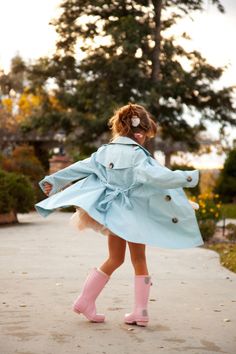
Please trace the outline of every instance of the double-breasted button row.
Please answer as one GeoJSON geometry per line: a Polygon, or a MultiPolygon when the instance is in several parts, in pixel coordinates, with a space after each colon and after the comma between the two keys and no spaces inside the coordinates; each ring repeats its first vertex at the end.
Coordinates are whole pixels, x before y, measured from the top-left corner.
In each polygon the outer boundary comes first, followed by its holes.
{"type": "MultiPolygon", "coordinates": [[[[172,199],[170,195],[166,195],[165,198],[166,201],[170,201],[172,199]]],[[[179,220],[175,217],[173,217],[172,220],[173,223],[177,223],[178,221],[179,220]]]]}

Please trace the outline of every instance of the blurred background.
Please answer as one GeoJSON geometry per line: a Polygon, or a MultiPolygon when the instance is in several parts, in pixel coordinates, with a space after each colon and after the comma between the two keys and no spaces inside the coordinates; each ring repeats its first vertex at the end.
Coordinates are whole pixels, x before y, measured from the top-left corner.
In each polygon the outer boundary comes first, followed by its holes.
{"type": "Polygon", "coordinates": [[[1,0],[0,5],[0,178],[1,185],[0,213],[13,215],[8,220],[17,220],[17,212],[32,211],[34,202],[44,197],[38,187],[38,182],[42,177],[88,156],[111,137],[106,123],[117,108],[130,102],[141,104],[147,108],[159,125],[159,135],[147,146],[159,161],[172,169],[201,169],[201,178],[199,186],[190,192],[189,197],[201,204],[198,214],[199,221],[211,236],[215,235],[217,225],[223,228],[223,237],[226,233],[227,219],[232,226],[236,217],[236,73],[236,54],[233,43],[236,26],[236,3],[232,0],[173,1],[135,0],[119,1],[53,0],[49,1],[21,0],[1,0]]]}

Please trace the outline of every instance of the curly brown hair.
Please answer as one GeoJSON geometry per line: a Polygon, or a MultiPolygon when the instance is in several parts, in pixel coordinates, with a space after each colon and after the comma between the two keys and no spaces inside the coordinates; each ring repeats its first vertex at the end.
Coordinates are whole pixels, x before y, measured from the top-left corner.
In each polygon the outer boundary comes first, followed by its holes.
{"type": "Polygon", "coordinates": [[[157,135],[157,123],[152,119],[150,114],[143,106],[136,104],[129,103],[129,104],[122,107],[115,111],[113,116],[109,120],[108,125],[112,132],[112,138],[119,136],[125,136],[132,137],[134,132],[138,130],[145,130],[147,138],[151,138],[157,135]],[[134,127],[133,128],[131,118],[135,116],[139,117],[140,123],[138,127],[134,127]]]}

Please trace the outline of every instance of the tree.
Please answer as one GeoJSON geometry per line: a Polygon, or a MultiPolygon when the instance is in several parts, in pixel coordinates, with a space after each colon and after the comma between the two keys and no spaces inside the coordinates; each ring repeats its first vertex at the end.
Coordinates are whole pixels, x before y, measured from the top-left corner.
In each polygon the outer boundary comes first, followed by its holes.
{"type": "MultiPolygon", "coordinates": [[[[106,1],[98,0],[92,2],[87,0],[64,0],[61,4],[61,16],[52,22],[58,34],[57,50],[53,58],[44,66],[38,63],[32,69],[32,76],[39,71],[44,78],[53,77],[58,86],[55,92],[64,109],[63,115],[59,115],[59,121],[63,121],[69,139],[78,144],[81,150],[86,148],[99,137],[108,132],[106,124],[114,109],[130,101],[145,105],[160,124],[162,140],[167,140],[169,145],[173,142],[184,142],[190,152],[199,149],[199,133],[206,129],[206,122],[211,121],[220,123],[222,134],[226,125],[235,125],[235,111],[233,107],[233,88],[229,87],[218,90],[211,85],[220,78],[224,69],[212,67],[198,51],[189,52],[179,45],[177,38],[164,33],[184,17],[189,16],[195,11],[203,11],[203,1],[190,0],[186,1],[180,0],[171,1],[167,0],[123,0],[119,1],[113,0],[106,1]],[[190,125],[185,118],[186,108],[190,114],[201,113],[201,118],[198,124],[190,125]],[[80,39],[80,48],[86,56],[78,62],[76,59],[76,46],[80,39]],[[182,64],[184,58],[191,68],[187,71],[182,64]],[[102,44],[97,43],[98,38],[102,44]]],[[[225,12],[219,0],[211,0],[221,12],[225,12]]],[[[188,35],[183,33],[182,38],[189,39],[188,35]]]]}
{"type": "Polygon", "coordinates": [[[224,164],[223,168],[218,178],[215,191],[218,193],[224,202],[231,202],[236,203],[236,149],[234,149],[229,152],[224,164]]]}
{"type": "MultiPolygon", "coordinates": [[[[0,70],[0,147],[4,154],[7,154],[18,145],[26,143],[34,146],[35,153],[47,171],[49,167],[49,149],[59,144],[55,139],[55,129],[61,129],[62,121],[58,120],[58,114],[62,111],[62,107],[56,97],[47,90],[46,75],[38,74],[36,65],[34,68],[35,76],[31,73],[30,66],[18,55],[12,59],[9,73],[7,74],[0,70]],[[32,115],[35,119],[31,119],[32,115]]],[[[46,62],[41,58],[39,61],[43,66],[46,62]]]]}
{"type": "Polygon", "coordinates": [[[9,95],[11,91],[14,91],[15,93],[19,93],[23,92],[27,78],[27,67],[25,62],[21,56],[17,55],[16,56],[12,58],[11,63],[9,74],[6,74],[2,71],[0,71],[0,94],[6,96],[4,95],[9,95]]]}

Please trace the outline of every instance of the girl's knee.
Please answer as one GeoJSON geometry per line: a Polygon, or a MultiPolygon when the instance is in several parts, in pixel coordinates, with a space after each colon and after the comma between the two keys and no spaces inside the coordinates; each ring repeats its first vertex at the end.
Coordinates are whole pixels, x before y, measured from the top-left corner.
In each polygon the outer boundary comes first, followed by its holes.
{"type": "Polygon", "coordinates": [[[124,258],[123,257],[121,258],[109,258],[108,260],[111,265],[115,268],[117,268],[121,266],[124,262],[124,258]]]}

